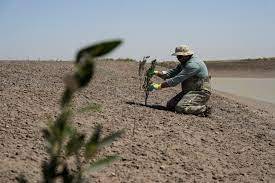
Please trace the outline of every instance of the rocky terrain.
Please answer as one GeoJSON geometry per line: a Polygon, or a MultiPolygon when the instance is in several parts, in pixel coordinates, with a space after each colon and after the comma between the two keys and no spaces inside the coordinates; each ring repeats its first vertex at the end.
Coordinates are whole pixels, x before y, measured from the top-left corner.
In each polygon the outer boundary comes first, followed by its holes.
{"type": "MultiPolygon", "coordinates": [[[[90,133],[97,122],[102,124],[105,133],[124,128],[126,132],[123,137],[101,152],[103,154],[119,154],[122,159],[99,171],[88,175],[90,182],[244,182],[275,182],[275,176],[275,120],[274,115],[267,110],[262,109],[214,92],[209,103],[213,108],[212,116],[206,117],[199,117],[191,115],[183,115],[168,111],[153,106],[149,107],[144,106],[144,97],[143,92],[140,88],[137,73],[138,64],[134,62],[116,61],[103,61],[97,63],[95,78],[87,88],[78,93],[75,97],[75,108],[94,102],[102,105],[102,111],[86,113],[82,115],[74,116],[74,125],[84,132],[90,133]]],[[[62,78],[73,70],[73,64],[69,62],[0,62],[0,182],[16,182],[16,176],[23,174],[32,182],[41,182],[41,163],[47,156],[45,149],[45,143],[42,137],[41,129],[45,127],[50,116],[54,117],[58,112],[59,102],[63,87],[63,82],[62,78]]],[[[148,104],[165,105],[168,99],[180,91],[180,86],[151,93],[148,100],[148,104]]]]}

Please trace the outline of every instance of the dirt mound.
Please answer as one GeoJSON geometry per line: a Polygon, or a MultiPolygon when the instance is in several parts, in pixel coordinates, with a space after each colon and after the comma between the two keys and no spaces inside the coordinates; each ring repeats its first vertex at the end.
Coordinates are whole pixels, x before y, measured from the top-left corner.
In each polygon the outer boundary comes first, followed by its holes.
{"type": "MultiPolygon", "coordinates": [[[[122,156],[121,160],[98,172],[89,174],[90,181],[99,182],[218,182],[222,181],[229,182],[271,182],[274,175],[274,149],[275,121],[273,116],[266,111],[253,108],[213,93],[210,103],[213,107],[213,113],[211,117],[205,118],[189,115],[182,115],[167,111],[142,106],[144,101],[142,93],[139,88],[139,81],[137,75],[137,63],[117,62],[98,62],[95,78],[90,85],[75,98],[76,108],[92,102],[100,103],[104,109],[100,112],[89,113],[82,116],[75,116],[75,125],[84,132],[90,132],[97,122],[102,124],[105,133],[124,128],[128,130],[122,138],[106,149],[101,153],[108,154],[116,153],[122,156]]],[[[41,134],[41,128],[45,127],[47,117],[56,115],[60,95],[63,88],[63,78],[65,74],[71,72],[73,68],[72,64],[60,62],[19,62],[15,63],[1,63],[0,82],[0,120],[0,182],[16,182],[15,176],[23,172],[32,183],[41,179],[40,168],[41,162],[46,156],[44,144],[41,134]]],[[[148,104],[164,105],[168,99],[181,90],[177,87],[150,94],[148,104]]]]}

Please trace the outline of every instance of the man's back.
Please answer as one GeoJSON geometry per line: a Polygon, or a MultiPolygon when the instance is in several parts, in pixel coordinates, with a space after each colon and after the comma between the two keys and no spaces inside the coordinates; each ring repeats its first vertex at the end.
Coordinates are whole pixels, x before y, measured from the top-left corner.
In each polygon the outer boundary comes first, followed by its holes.
{"type": "Polygon", "coordinates": [[[200,78],[204,78],[208,77],[208,70],[204,62],[199,58],[195,56],[191,56],[193,57],[188,61],[187,60],[186,67],[191,68],[197,68],[198,70],[197,74],[195,75],[200,78]]]}
{"type": "Polygon", "coordinates": [[[196,76],[199,78],[207,78],[208,76],[208,71],[206,66],[204,62],[197,57],[196,56],[192,56],[186,63],[180,63],[176,68],[172,69],[167,72],[167,82],[169,86],[175,86],[180,83],[181,83],[191,77],[196,76]]]}

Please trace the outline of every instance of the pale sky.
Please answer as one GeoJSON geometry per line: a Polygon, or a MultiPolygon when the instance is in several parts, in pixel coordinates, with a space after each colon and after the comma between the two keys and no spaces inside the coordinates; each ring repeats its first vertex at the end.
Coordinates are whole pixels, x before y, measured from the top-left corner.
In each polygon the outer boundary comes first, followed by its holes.
{"type": "Polygon", "coordinates": [[[102,40],[120,38],[124,39],[124,44],[108,57],[119,58],[117,57],[140,59],[147,54],[160,60],[174,60],[171,54],[176,46],[187,43],[202,59],[230,59],[264,57],[275,56],[275,0],[269,0],[145,0],[40,0],[0,0],[0,59],[73,59],[76,51],[80,48],[94,42],[102,40]]]}

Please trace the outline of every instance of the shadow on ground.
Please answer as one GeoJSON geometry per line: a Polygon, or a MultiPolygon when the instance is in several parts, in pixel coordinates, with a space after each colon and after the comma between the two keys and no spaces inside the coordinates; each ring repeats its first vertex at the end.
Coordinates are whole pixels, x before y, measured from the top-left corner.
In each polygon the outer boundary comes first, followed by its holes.
{"type": "MultiPolygon", "coordinates": [[[[130,105],[139,106],[146,107],[158,110],[167,111],[174,112],[176,111],[167,108],[167,107],[160,105],[147,105],[140,103],[129,101],[127,101],[126,104],[130,105]]],[[[180,114],[183,115],[193,115],[199,117],[210,117],[210,116],[212,112],[212,110],[210,106],[209,109],[206,110],[208,111],[202,114],[180,114]]]]}
{"type": "Polygon", "coordinates": [[[135,106],[139,106],[146,107],[154,109],[168,111],[173,112],[173,111],[168,109],[167,107],[160,105],[148,105],[147,103],[147,105],[140,103],[129,101],[128,101],[125,103],[131,105],[135,106]]]}

